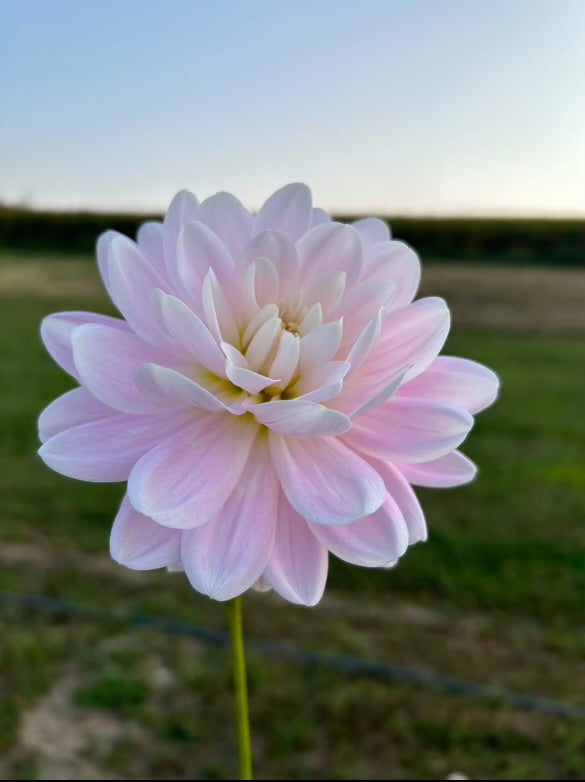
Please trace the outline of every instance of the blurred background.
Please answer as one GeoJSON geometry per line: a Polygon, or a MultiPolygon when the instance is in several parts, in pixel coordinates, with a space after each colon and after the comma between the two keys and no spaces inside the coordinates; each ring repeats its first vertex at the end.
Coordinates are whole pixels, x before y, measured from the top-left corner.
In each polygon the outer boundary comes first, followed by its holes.
{"type": "Polygon", "coordinates": [[[250,650],[251,721],[258,778],[440,779],[455,771],[483,779],[585,779],[585,559],[585,4],[580,0],[511,0],[504,4],[458,0],[212,1],[3,0],[0,4],[0,489],[0,779],[230,779],[236,772],[228,657],[226,649],[135,615],[157,617],[220,632],[227,628],[223,608],[191,591],[182,575],[130,572],[108,560],[109,531],[123,487],[81,484],[52,473],[37,457],[36,417],[45,405],[72,385],[41,347],[38,331],[42,316],[58,310],[92,310],[113,314],[92,263],[95,238],[108,227],[133,235],[140,221],[163,213],[175,192],[186,187],[202,198],[225,188],[255,210],[274,189],[293,180],[310,184],[316,204],[344,219],[369,214],[389,219],[394,235],[411,243],[423,257],[423,294],[446,296],[454,314],[447,352],[483,361],[502,376],[502,395],[493,409],[480,416],[464,450],[481,466],[477,482],[457,490],[419,491],[430,529],[430,541],[411,550],[394,571],[371,571],[333,562],[326,597],[314,610],[295,607],[270,594],[251,594],[244,599],[247,637],[392,666],[390,679],[250,650]],[[528,696],[523,703],[484,697],[470,683],[528,696]]]}

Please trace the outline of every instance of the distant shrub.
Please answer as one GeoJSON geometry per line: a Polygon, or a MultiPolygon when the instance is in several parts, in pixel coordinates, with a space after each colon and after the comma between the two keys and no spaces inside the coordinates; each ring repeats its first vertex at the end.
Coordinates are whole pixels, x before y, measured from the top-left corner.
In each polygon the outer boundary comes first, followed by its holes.
{"type": "MultiPolygon", "coordinates": [[[[394,237],[410,243],[426,259],[473,262],[478,261],[513,263],[532,263],[576,266],[585,264],[585,219],[447,218],[397,217],[390,220],[394,237]]],[[[151,215],[37,211],[20,208],[0,206],[0,248],[15,250],[69,253],[93,253],[97,235],[108,229],[114,229],[133,238],[141,222],[160,217],[151,215]]],[[[345,221],[355,218],[345,216],[340,218],[345,221]]]]}

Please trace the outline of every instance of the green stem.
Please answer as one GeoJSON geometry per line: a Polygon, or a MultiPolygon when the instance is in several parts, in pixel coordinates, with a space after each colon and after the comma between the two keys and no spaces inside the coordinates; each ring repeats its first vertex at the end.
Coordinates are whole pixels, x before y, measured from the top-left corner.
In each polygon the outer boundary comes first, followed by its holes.
{"type": "Polygon", "coordinates": [[[232,668],[235,693],[235,702],[239,768],[239,776],[241,780],[252,780],[252,767],[249,722],[245,659],[243,637],[242,614],[242,598],[238,597],[228,601],[228,609],[230,633],[232,668]]]}

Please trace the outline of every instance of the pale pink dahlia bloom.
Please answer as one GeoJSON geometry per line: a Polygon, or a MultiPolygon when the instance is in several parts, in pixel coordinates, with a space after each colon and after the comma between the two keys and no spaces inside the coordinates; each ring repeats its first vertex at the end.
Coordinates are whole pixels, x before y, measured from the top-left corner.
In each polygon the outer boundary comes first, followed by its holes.
{"type": "Polygon", "coordinates": [[[456,449],[471,429],[474,414],[494,401],[499,381],[488,368],[465,359],[438,356],[449,330],[449,310],[439,297],[412,301],[420,281],[419,259],[407,245],[391,239],[386,224],[374,218],[341,225],[313,205],[308,187],[294,183],[274,193],[254,217],[231,195],[223,192],[199,203],[191,193],[181,191],[173,201],[163,222],[144,223],[135,242],[111,230],[99,237],[96,254],[104,284],[125,320],[84,312],[65,312],[45,318],[41,334],[51,356],[81,384],[52,403],[40,416],[41,458],[63,475],[90,481],[128,481],[127,492],[112,528],[112,558],[133,569],[184,569],[194,589],[222,601],[256,586],[271,587],[290,602],[313,605],[322,597],[330,552],[351,563],[371,567],[392,564],[410,545],[427,537],[424,516],[410,484],[444,488],[472,480],[476,467],[456,449]]]}

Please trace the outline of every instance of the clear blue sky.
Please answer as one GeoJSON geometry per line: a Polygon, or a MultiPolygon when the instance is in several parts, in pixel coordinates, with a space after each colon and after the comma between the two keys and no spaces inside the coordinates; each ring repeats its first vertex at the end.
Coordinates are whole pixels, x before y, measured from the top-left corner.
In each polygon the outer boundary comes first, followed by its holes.
{"type": "Polygon", "coordinates": [[[204,197],[224,188],[238,195],[247,206],[255,209],[272,190],[289,181],[306,181],[319,204],[335,211],[380,213],[585,215],[585,0],[136,0],[0,0],[0,200],[42,206],[162,210],[176,191],[185,187],[204,197]]]}

